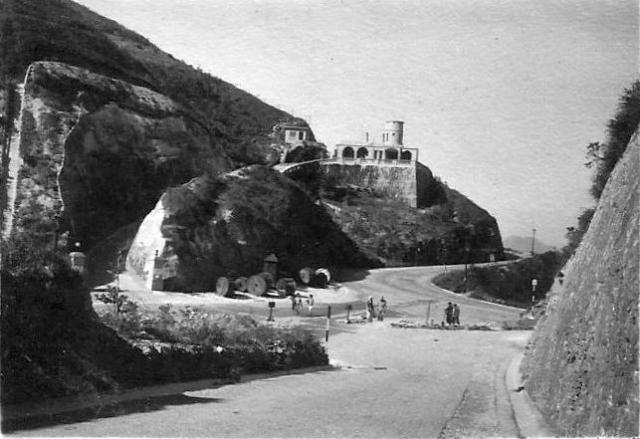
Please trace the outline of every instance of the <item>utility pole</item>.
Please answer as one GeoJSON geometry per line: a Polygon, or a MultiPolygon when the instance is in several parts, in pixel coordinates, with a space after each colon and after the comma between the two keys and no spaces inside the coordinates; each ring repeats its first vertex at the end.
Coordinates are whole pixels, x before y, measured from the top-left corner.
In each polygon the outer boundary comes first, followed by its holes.
{"type": "Polygon", "coordinates": [[[464,291],[466,294],[467,290],[468,268],[470,246],[467,240],[467,242],[465,245],[465,261],[464,282],[464,291]]]}
{"type": "Polygon", "coordinates": [[[427,326],[431,325],[430,324],[430,320],[431,304],[435,301],[430,299],[431,300],[427,300],[427,307],[425,324],[427,326]]]}
{"type": "Polygon", "coordinates": [[[532,230],[531,253],[532,257],[534,255],[535,245],[535,236],[536,230],[534,227],[532,230]]]}
{"type": "Polygon", "coordinates": [[[329,338],[330,325],[331,317],[331,306],[329,305],[327,309],[327,316],[325,332],[325,342],[328,342],[329,338]]]}

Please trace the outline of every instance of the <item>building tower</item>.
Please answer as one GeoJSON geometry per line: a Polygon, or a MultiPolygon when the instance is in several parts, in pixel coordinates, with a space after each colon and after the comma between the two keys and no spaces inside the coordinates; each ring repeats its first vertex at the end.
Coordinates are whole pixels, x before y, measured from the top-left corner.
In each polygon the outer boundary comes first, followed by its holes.
{"type": "Polygon", "coordinates": [[[388,121],[385,123],[384,130],[382,136],[382,142],[384,146],[403,146],[403,121],[388,121]]]}

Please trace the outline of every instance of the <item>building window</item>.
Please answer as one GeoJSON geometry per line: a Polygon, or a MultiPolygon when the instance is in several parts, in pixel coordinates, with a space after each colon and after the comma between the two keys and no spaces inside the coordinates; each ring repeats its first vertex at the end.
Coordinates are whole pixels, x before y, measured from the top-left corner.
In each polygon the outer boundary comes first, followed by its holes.
{"type": "Polygon", "coordinates": [[[302,131],[301,130],[298,134],[298,136],[299,140],[303,140],[304,138],[304,132],[302,131]]]}
{"type": "Polygon", "coordinates": [[[291,138],[294,138],[295,140],[296,134],[298,132],[294,131],[288,131],[289,134],[287,135],[291,138]]]}
{"type": "Polygon", "coordinates": [[[412,157],[412,156],[411,152],[404,150],[406,151],[402,151],[400,155],[400,159],[403,160],[411,161],[412,157]]]}
{"type": "Polygon", "coordinates": [[[343,150],[342,157],[345,158],[353,158],[354,156],[354,152],[353,148],[349,147],[345,147],[343,150]]]}
{"type": "Polygon", "coordinates": [[[362,147],[358,149],[356,155],[357,158],[365,158],[368,156],[368,152],[367,148],[363,147],[362,147]]]}
{"type": "Polygon", "coordinates": [[[393,148],[390,148],[385,150],[385,159],[390,160],[397,160],[398,158],[398,152],[397,150],[393,148]]]}

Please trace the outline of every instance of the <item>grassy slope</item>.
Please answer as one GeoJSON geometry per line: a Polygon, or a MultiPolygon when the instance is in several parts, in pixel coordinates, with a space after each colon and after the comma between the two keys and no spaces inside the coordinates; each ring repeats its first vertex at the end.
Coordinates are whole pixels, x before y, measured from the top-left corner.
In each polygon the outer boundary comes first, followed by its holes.
{"type": "Polygon", "coordinates": [[[6,0],[0,6],[0,57],[3,61],[0,70],[4,82],[20,82],[28,65],[35,61],[48,60],[64,62],[153,89],[169,96],[189,109],[210,129],[214,143],[220,143],[238,164],[261,162],[264,158],[260,152],[267,142],[265,135],[269,133],[274,123],[289,116],[251,95],[211,75],[195,69],[163,52],[144,38],[114,22],[68,0],[6,0]]]}

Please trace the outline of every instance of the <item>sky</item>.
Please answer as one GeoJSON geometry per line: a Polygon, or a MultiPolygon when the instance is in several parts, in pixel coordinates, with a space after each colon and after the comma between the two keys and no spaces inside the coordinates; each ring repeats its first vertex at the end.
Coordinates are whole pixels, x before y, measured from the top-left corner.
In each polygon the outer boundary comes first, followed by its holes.
{"type": "Polygon", "coordinates": [[[496,217],[503,237],[511,235],[530,236],[534,227],[537,238],[550,245],[563,246],[566,227],[574,225],[580,212],[594,204],[588,193],[591,171],[584,167],[587,144],[605,139],[606,122],[614,115],[621,94],[638,76],[638,3],[632,0],[483,0],[342,0],[253,0],[78,0],[82,4],[138,32],[165,51],[310,122],[317,139],[331,148],[342,141],[364,141],[365,131],[379,141],[385,120],[404,120],[404,145],[419,148],[419,160],[437,175],[496,217]]]}

